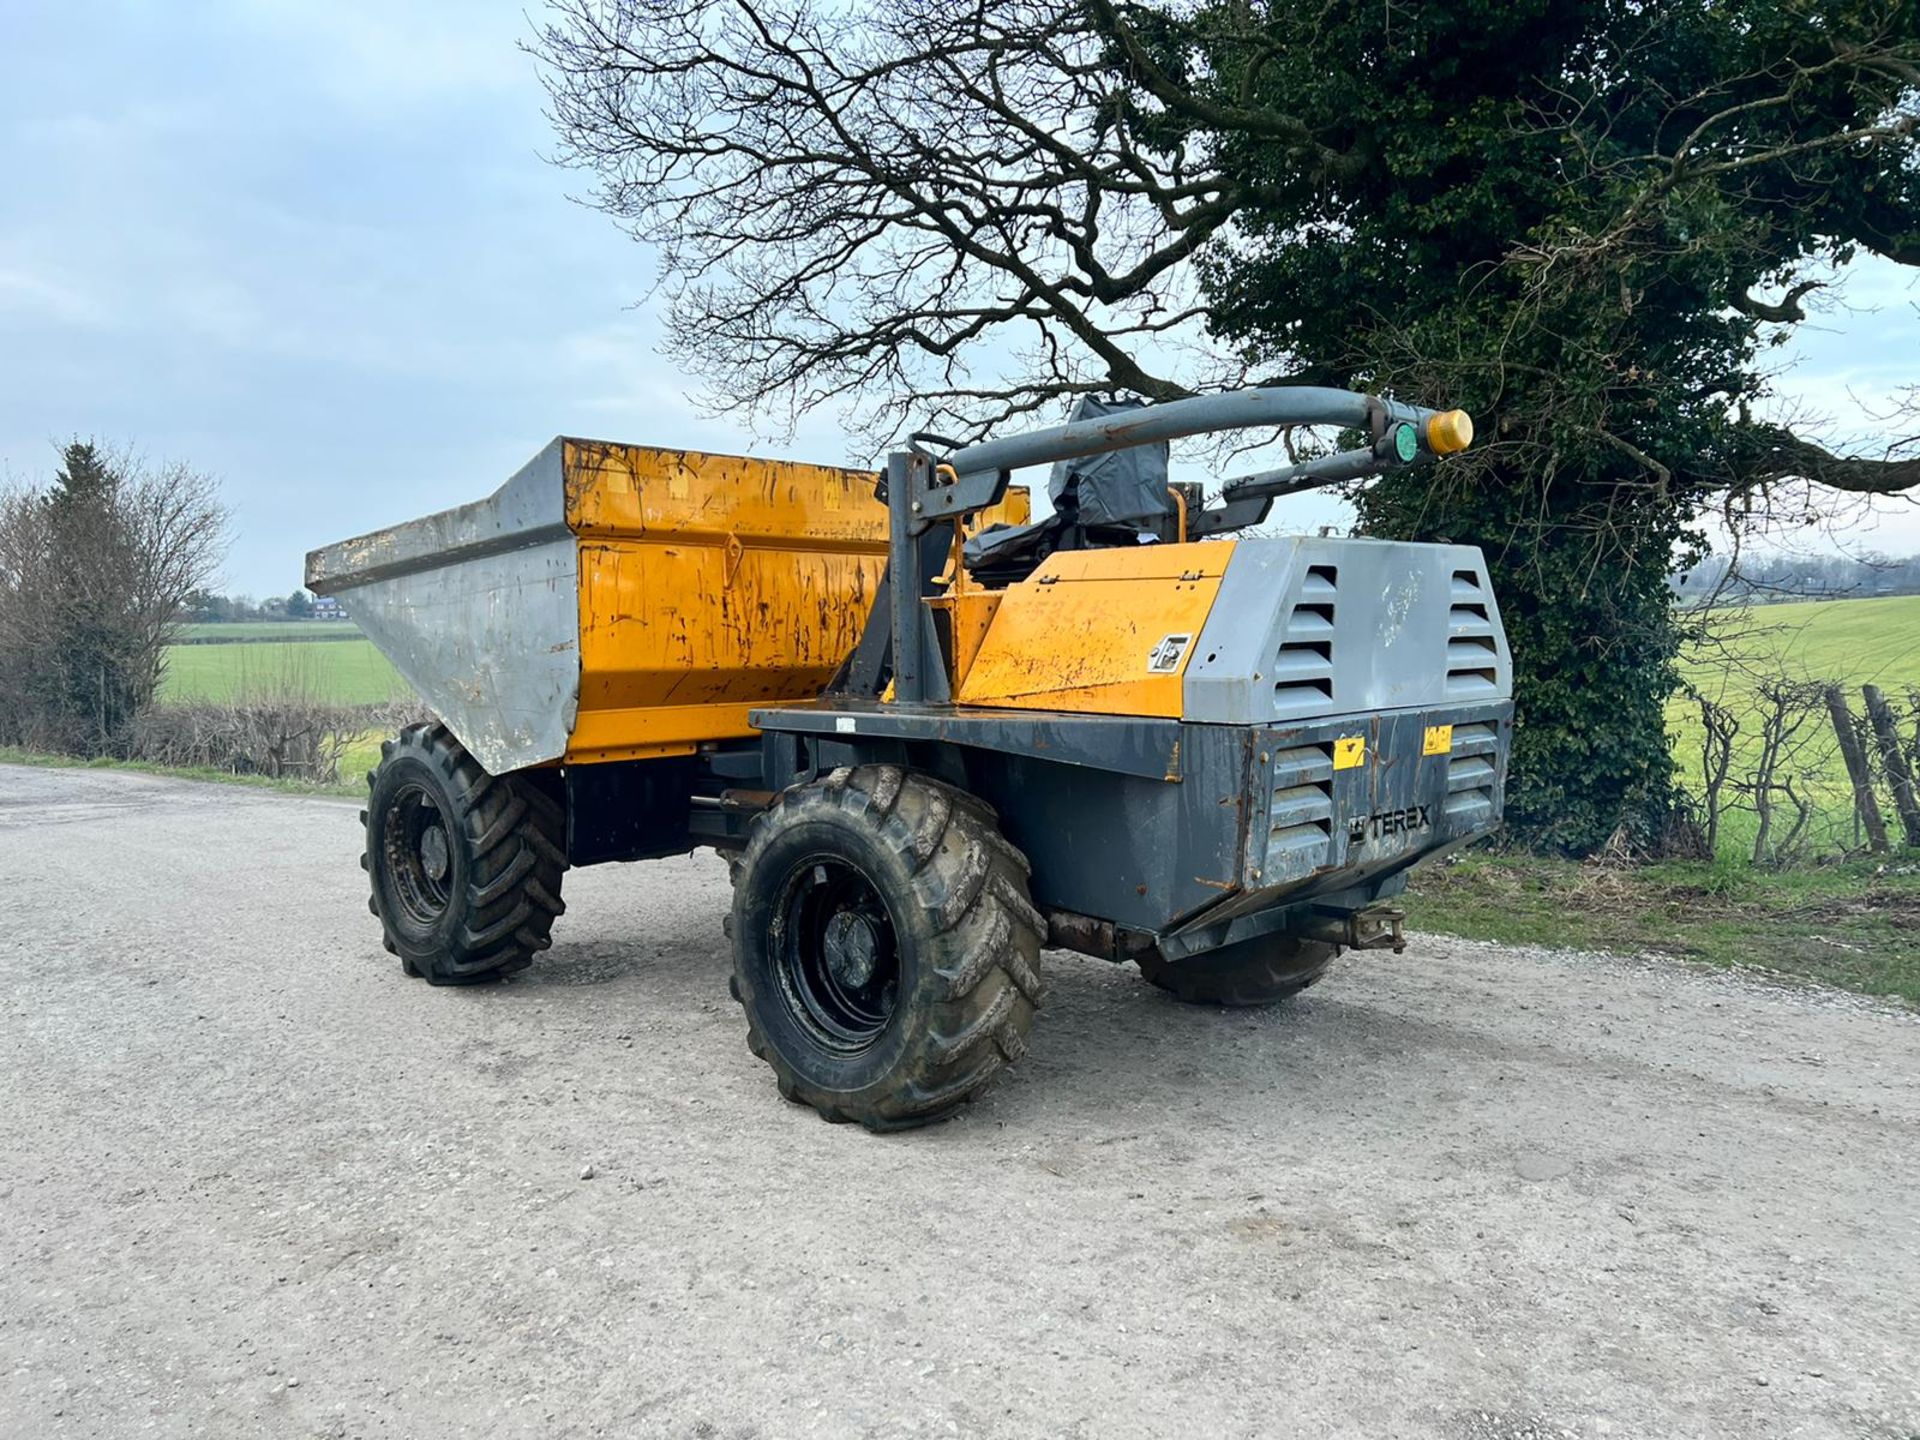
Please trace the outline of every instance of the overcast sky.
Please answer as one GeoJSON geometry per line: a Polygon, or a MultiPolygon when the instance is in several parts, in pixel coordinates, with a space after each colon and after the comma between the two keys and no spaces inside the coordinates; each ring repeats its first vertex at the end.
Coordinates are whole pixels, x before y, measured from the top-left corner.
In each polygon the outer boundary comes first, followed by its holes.
{"type": "MultiPolygon", "coordinates": [[[[219,477],[237,519],[226,584],[257,596],[291,589],[309,547],[486,494],[557,433],[843,462],[855,459],[830,415],[774,446],[697,412],[672,364],[656,354],[653,318],[630,307],[649,281],[649,257],[598,214],[567,201],[583,181],[543,162],[550,143],[533,62],[514,47],[530,28],[519,6],[440,0],[0,0],[0,475],[37,482],[51,475],[56,444],[75,434],[136,444],[154,460],[184,460],[219,477]]],[[[1920,289],[1885,265],[1851,277],[1849,304],[1797,342],[1793,387],[1836,418],[1920,378],[1920,289]]],[[[1861,543],[1902,552],[1920,550],[1920,511],[1899,505],[1861,543]]],[[[1326,501],[1306,499],[1284,517],[1305,528],[1335,518],[1326,501]]]]}

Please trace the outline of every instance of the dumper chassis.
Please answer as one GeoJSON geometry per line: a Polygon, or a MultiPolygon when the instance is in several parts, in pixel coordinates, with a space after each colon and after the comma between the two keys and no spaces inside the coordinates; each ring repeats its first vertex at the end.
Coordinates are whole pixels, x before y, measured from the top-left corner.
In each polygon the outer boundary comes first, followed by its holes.
{"type": "Polygon", "coordinates": [[[1315,984],[1343,948],[1401,948],[1401,915],[1389,905],[1413,863],[1454,849],[1498,825],[1511,723],[1510,660],[1483,560],[1473,548],[1330,539],[1218,539],[1261,523],[1278,494],[1428,460],[1469,443],[1466,418],[1343,391],[1277,387],[1143,407],[965,447],[922,435],[874,474],[559,439],[489,500],[312,553],[309,587],[338,597],[441,717],[387,741],[362,814],[371,909],[409,976],[464,985],[512,975],[550,945],[567,867],[717,849],[731,867],[732,993],[782,1094],[830,1119],[895,1130],[950,1117],[1024,1055],[1043,990],[1044,947],[1130,963],[1177,999],[1218,1005],[1266,1005],[1315,984]],[[1213,504],[1136,466],[1103,493],[1097,466],[1207,431],[1303,423],[1361,432],[1354,448],[1228,484],[1213,504]],[[1010,476],[1038,463],[1054,465],[1055,515],[1033,523],[1010,476]]]}

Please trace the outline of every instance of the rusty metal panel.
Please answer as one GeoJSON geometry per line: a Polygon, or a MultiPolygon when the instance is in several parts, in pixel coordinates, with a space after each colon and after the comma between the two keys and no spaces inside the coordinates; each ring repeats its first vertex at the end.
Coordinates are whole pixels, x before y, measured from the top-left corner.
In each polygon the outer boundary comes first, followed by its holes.
{"type": "Polygon", "coordinates": [[[572,441],[565,458],[568,519],[580,539],[580,641],[583,666],[579,716],[566,756],[575,761],[622,759],[691,743],[750,735],[749,705],[814,698],[857,642],[886,564],[887,511],[874,497],[872,473],[787,462],[572,441]]]}
{"type": "Polygon", "coordinates": [[[888,530],[887,511],[873,494],[874,472],[796,462],[571,439],[565,441],[566,514],[580,537],[668,539],[721,545],[731,538],[884,554],[888,530]]]}
{"type": "Polygon", "coordinates": [[[573,727],[580,677],[577,544],[566,523],[561,470],[562,442],[557,439],[488,499],[311,552],[307,560],[307,584],[315,593],[335,596],[382,653],[490,772],[497,774],[560,758],[573,727]]]}
{"type": "Polygon", "coordinates": [[[956,698],[967,705],[1178,718],[1184,706],[1182,680],[1233,554],[1234,541],[1061,552],[1050,557],[1031,578],[1008,587],[956,698]]]}
{"type": "MultiPolygon", "coordinates": [[[[750,706],[815,698],[859,640],[885,571],[889,518],[868,471],[657,448],[572,440],[565,449],[567,519],[580,540],[581,707],[566,755],[570,761],[618,760],[751,734],[750,706]]],[[[1011,491],[1002,514],[1024,517],[1028,498],[1011,491]]]]}
{"type": "Polygon", "coordinates": [[[944,622],[950,664],[949,677],[951,688],[961,688],[987,636],[1004,595],[1004,591],[967,588],[929,599],[926,603],[944,622]]]}

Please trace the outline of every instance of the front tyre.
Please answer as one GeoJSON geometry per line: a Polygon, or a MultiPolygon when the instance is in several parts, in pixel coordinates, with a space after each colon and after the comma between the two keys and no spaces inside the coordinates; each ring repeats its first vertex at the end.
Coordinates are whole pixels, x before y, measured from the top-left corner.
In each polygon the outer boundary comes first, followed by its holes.
{"type": "Polygon", "coordinates": [[[1140,955],[1137,962],[1146,980],[1186,1002],[1234,1007],[1265,1006],[1289,998],[1319,981],[1340,951],[1338,945],[1281,934],[1240,941],[1175,962],[1164,959],[1156,948],[1140,955]]]}
{"type": "Polygon", "coordinates": [[[973,797],[897,767],[876,765],[836,771],[820,781],[784,792],[755,822],[745,850],[733,867],[733,994],[746,1010],[749,1049],[773,1068],[781,1093],[832,1121],[856,1121],[874,1130],[903,1129],[945,1119],[980,1094],[1026,1051],[1028,1033],[1042,997],[1038,955],[1045,925],[1028,898],[1026,859],[1000,835],[990,809],[973,797]]]}
{"type": "Polygon", "coordinates": [[[366,840],[362,861],[372,883],[369,907],[382,924],[384,947],[401,958],[403,969],[436,985],[481,983],[518,971],[549,945],[552,923],[563,910],[561,880],[566,867],[564,805],[539,774],[492,776],[485,771],[444,725],[413,725],[382,745],[382,762],[369,776],[369,800],[361,814],[366,840]]]}

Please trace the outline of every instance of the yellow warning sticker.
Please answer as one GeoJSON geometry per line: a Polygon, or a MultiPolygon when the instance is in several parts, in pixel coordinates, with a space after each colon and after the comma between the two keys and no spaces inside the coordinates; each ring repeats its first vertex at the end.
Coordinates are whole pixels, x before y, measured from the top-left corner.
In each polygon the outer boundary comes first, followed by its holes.
{"type": "Polygon", "coordinates": [[[1366,742],[1364,736],[1339,737],[1334,741],[1333,764],[1334,770],[1340,770],[1360,767],[1366,762],[1366,742]]]}
{"type": "Polygon", "coordinates": [[[1429,756],[1450,753],[1452,746],[1453,724],[1427,726],[1424,731],[1423,754],[1429,756]]]}

